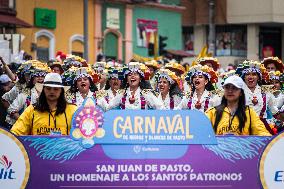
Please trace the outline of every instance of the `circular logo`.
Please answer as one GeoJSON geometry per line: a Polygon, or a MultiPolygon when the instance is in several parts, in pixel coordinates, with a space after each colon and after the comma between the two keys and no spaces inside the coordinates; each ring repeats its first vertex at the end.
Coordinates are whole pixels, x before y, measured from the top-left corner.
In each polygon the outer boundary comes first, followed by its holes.
{"type": "Polygon", "coordinates": [[[0,180],[0,184],[1,188],[18,189],[20,188],[23,189],[25,188],[28,181],[29,176],[30,172],[30,164],[29,160],[28,155],[22,143],[13,135],[7,131],[0,128],[0,180]]]}
{"type": "Polygon", "coordinates": [[[284,149],[284,133],[281,133],[272,140],[266,147],[260,159],[259,172],[261,182],[264,189],[283,189],[284,187],[284,149]]]}

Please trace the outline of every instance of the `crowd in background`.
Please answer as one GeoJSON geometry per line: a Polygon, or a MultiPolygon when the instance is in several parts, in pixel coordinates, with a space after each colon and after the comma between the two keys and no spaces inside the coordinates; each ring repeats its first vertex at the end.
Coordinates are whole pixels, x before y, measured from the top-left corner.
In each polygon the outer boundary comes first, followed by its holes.
{"type": "Polygon", "coordinates": [[[224,73],[220,71],[219,59],[212,57],[201,57],[196,60],[187,69],[175,60],[164,59],[143,61],[134,59],[125,65],[113,60],[101,61],[91,64],[87,63],[83,58],[72,55],[66,55],[60,52],[55,59],[46,63],[38,60],[26,60],[18,65],[8,65],[1,59],[1,69],[0,84],[1,90],[0,125],[17,135],[68,135],[71,127],[72,116],[77,107],[81,106],[85,98],[94,97],[98,106],[105,111],[112,109],[130,109],[135,110],[146,109],[169,110],[197,110],[205,113],[211,122],[216,135],[232,134],[237,135],[275,135],[283,130],[284,100],[283,86],[284,76],[284,65],[278,57],[268,57],[261,61],[247,60],[237,66],[229,65],[224,73]]]}

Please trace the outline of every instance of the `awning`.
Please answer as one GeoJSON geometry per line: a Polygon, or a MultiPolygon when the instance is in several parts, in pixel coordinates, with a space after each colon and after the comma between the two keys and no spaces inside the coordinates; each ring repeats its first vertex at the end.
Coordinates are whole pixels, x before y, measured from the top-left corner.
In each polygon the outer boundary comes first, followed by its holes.
{"type": "Polygon", "coordinates": [[[0,15],[0,24],[14,25],[20,27],[24,27],[28,28],[33,26],[20,19],[14,16],[8,15],[0,15]]]}

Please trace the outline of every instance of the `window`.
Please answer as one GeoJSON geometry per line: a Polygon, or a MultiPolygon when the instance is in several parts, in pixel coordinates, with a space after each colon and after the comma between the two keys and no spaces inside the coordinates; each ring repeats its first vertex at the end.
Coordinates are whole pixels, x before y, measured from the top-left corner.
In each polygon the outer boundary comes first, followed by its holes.
{"type": "MultiPolygon", "coordinates": [[[[48,58],[49,56],[48,60],[53,59],[55,56],[54,51],[55,53],[55,38],[53,33],[47,30],[41,30],[35,33],[35,43],[37,44],[38,48],[47,48],[48,50],[48,58]],[[48,46],[40,46],[42,45],[37,43],[40,43],[40,39],[41,39],[44,38],[48,40],[48,46]]],[[[37,49],[36,53],[36,57],[40,57],[37,54],[38,52],[39,51],[37,49]]],[[[40,51],[39,53],[42,53],[41,50],[39,50],[40,51]]],[[[46,44],[45,42],[44,44],[46,44]]],[[[42,56],[41,54],[40,56],[42,56]]]]}
{"type": "Polygon", "coordinates": [[[49,50],[48,48],[38,47],[37,48],[37,53],[36,51],[37,55],[37,59],[41,61],[46,62],[49,60],[49,50]]]}
{"type": "Polygon", "coordinates": [[[217,26],[216,29],[216,40],[215,45],[216,53],[215,51],[216,56],[236,56],[245,57],[247,54],[247,33],[246,26],[240,25],[242,26],[217,26]]]}
{"type": "Polygon", "coordinates": [[[193,27],[184,27],[182,28],[183,38],[184,50],[190,53],[194,53],[194,38],[193,27]]]}

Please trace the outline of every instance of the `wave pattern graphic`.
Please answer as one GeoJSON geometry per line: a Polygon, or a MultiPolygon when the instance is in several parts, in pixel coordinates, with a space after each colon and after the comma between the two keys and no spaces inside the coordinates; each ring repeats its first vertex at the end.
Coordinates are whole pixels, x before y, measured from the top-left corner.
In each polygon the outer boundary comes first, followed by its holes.
{"type": "Polygon", "coordinates": [[[81,146],[79,141],[75,141],[70,138],[58,138],[38,137],[40,138],[34,137],[26,137],[22,139],[25,141],[31,142],[28,146],[33,148],[37,151],[36,155],[43,159],[50,160],[54,160],[58,161],[62,163],[68,160],[71,160],[76,157],[81,153],[86,150],[86,149],[81,146]]]}
{"type": "Polygon", "coordinates": [[[270,137],[216,137],[218,144],[219,145],[203,145],[203,148],[211,151],[215,153],[215,154],[223,159],[226,159],[234,163],[239,160],[246,159],[251,159],[258,155],[260,153],[260,149],[264,147],[267,143],[266,141],[270,140],[272,138],[270,137]]]}

